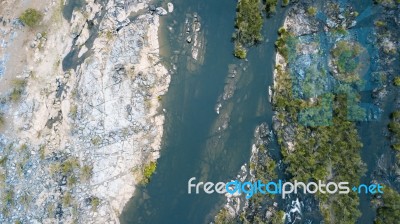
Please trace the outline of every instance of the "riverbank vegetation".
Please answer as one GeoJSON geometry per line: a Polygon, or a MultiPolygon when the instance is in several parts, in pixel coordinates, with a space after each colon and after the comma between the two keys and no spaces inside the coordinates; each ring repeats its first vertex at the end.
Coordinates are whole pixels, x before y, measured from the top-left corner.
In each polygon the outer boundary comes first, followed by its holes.
{"type": "Polygon", "coordinates": [[[276,42],[275,41],[275,46],[279,54],[287,61],[289,60],[289,53],[293,53],[293,56],[295,52],[289,52],[291,48],[288,46],[294,44],[294,39],[293,34],[288,31],[283,27],[281,27],[278,31],[279,36],[276,42]]]}
{"type": "MultiPolygon", "coordinates": [[[[266,0],[265,6],[265,10],[266,10],[268,16],[270,16],[270,15],[275,13],[276,12],[276,8],[278,1],[276,0],[266,0]]],[[[289,4],[289,1],[284,1],[283,5],[285,5],[289,4]]]]}
{"type": "Polygon", "coordinates": [[[388,127],[389,131],[393,134],[392,139],[392,147],[396,152],[397,162],[400,163],[400,110],[397,110],[391,114],[391,120],[388,125],[388,127]]]}
{"type": "Polygon", "coordinates": [[[277,165],[275,161],[271,157],[267,149],[267,146],[263,144],[256,145],[257,149],[257,153],[253,155],[253,161],[250,161],[250,172],[254,174],[254,179],[259,180],[260,180],[264,183],[267,183],[276,179],[277,177],[276,169],[277,165]]]}
{"type": "Polygon", "coordinates": [[[261,30],[263,25],[263,20],[260,8],[260,0],[239,0],[237,6],[237,11],[235,24],[236,30],[233,37],[235,44],[235,56],[242,59],[246,57],[246,47],[254,45],[262,40],[261,30]]]}
{"type": "Polygon", "coordinates": [[[215,224],[227,224],[234,223],[234,218],[230,215],[228,209],[226,208],[224,208],[220,210],[217,215],[216,215],[214,220],[215,224]]]}
{"type": "Polygon", "coordinates": [[[147,184],[150,180],[151,177],[155,171],[157,166],[157,163],[155,162],[150,162],[150,163],[144,166],[143,171],[143,177],[142,182],[143,184],[147,184]]]}
{"type": "Polygon", "coordinates": [[[377,207],[377,215],[374,222],[376,224],[398,223],[400,219],[400,194],[396,191],[388,186],[384,186],[384,193],[380,195],[379,194],[380,198],[376,197],[373,201],[373,202],[377,207]]]}
{"type": "MultiPolygon", "coordinates": [[[[255,194],[249,199],[247,207],[243,211],[240,215],[240,223],[261,223],[284,224],[284,212],[277,210],[277,208],[272,205],[273,203],[274,195],[266,194],[267,195],[255,194]],[[269,213],[268,217],[264,217],[266,213],[269,213]]],[[[277,165],[275,160],[271,156],[266,143],[261,143],[256,145],[256,151],[252,153],[250,164],[250,172],[253,176],[252,175],[252,179],[256,180],[260,180],[264,183],[268,183],[272,181],[276,181],[278,177],[276,169],[277,169],[277,165]]]]}
{"type": "MultiPolygon", "coordinates": [[[[286,214],[277,206],[274,194],[262,194],[256,191],[254,195],[249,199],[246,202],[245,206],[239,211],[234,211],[237,203],[245,197],[243,193],[239,199],[228,200],[227,204],[224,208],[220,210],[214,218],[215,224],[235,223],[250,224],[248,223],[271,224],[281,224],[285,223],[284,215],[286,214]]],[[[245,181],[254,182],[260,181],[265,184],[273,181],[277,182],[278,176],[277,171],[278,167],[277,163],[268,147],[272,136],[267,123],[262,123],[256,127],[254,137],[255,135],[254,143],[251,150],[251,155],[249,161],[249,170],[242,173],[237,177],[243,182],[245,181]]]]}
{"type": "MultiPolygon", "coordinates": [[[[263,38],[261,32],[264,23],[262,13],[263,12],[262,8],[264,8],[267,16],[269,17],[275,13],[278,2],[277,0],[267,0],[263,1],[259,0],[239,0],[237,4],[237,9],[235,25],[236,30],[233,35],[234,45],[235,47],[234,54],[237,58],[244,59],[247,57],[247,48],[256,44],[260,42],[263,38]]],[[[286,6],[290,4],[290,0],[282,0],[282,7],[286,6]]]]}
{"type": "MultiPolygon", "coordinates": [[[[355,124],[348,120],[347,111],[347,95],[331,94],[331,103],[332,117],[326,118],[324,113],[320,113],[321,119],[330,119],[329,124],[321,126],[308,126],[301,122],[301,118],[300,114],[312,108],[316,111],[322,109],[323,97],[317,97],[313,103],[293,97],[291,76],[288,70],[278,64],[275,84],[274,104],[277,121],[280,126],[276,131],[284,162],[287,164],[287,171],[291,176],[293,180],[301,181],[305,182],[321,180],[326,182],[331,181],[337,182],[344,181],[350,181],[350,185],[355,185],[359,184],[359,180],[365,171],[365,166],[362,162],[360,155],[360,150],[362,146],[355,124]]],[[[317,194],[320,204],[320,209],[326,223],[355,223],[361,214],[357,208],[359,203],[359,199],[357,194],[352,192],[346,195],[335,195],[317,194]]],[[[282,41],[278,46],[286,47],[286,41],[282,41]]],[[[291,50],[289,49],[282,52],[291,50]]]]}

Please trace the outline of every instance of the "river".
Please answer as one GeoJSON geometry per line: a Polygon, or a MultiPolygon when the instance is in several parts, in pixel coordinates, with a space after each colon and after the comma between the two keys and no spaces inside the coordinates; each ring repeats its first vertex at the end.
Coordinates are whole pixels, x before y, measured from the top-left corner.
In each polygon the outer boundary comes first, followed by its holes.
{"type": "Polygon", "coordinates": [[[267,21],[264,27],[263,33],[265,40],[256,47],[251,49],[248,55],[249,62],[243,62],[233,57],[233,44],[231,40],[235,15],[236,1],[212,1],[178,0],[173,2],[176,8],[173,13],[163,18],[162,36],[167,37],[160,46],[168,46],[164,57],[167,61],[172,51],[180,50],[182,43],[178,41],[178,33],[170,34],[166,27],[175,20],[178,26],[183,24],[187,13],[198,13],[202,23],[202,27],[207,43],[204,64],[194,72],[187,71],[185,57],[178,61],[177,72],[173,74],[170,89],[163,101],[167,112],[166,117],[165,132],[161,154],[156,172],[148,185],[137,189],[133,199],[129,202],[120,218],[121,223],[202,223],[211,221],[216,212],[224,202],[224,197],[216,194],[208,195],[204,194],[196,195],[187,193],[187,182],[192,177],[206,181],[227,181],[235,177],[239,170],[241,165],[248,161],[255,127],[262,122],[266,121],[271,124],[273,110],[268,100],[268,86],[272,84],[272,73],[275,63],[275,50],[274,43],[277,37],[277,30],[283,23],[285,9],[278,7],[277,15],[267,21]],[[233,64],[246,66],[246,71],[241,71],[241,75],[237,77],[237,90],[226,106],[230,119],[229,126],[219,138],[214,135],[219,116],[225,111],[224,106],[218,116],[214,109],[219,97],[223,92],[228,72],[228,66],[233,64]]]}

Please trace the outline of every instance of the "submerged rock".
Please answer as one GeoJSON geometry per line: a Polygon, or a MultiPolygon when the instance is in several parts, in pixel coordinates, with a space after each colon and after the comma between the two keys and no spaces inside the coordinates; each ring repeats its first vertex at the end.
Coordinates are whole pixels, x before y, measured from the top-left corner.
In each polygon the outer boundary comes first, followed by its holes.
{"type": "Polygon", "coordinates": [[[165,11],[165,9],[161,7],[157,7],[155,11],[156,14],[161,16],[169,14],[168,13],[166,9],[165,11]]]}
{"type": "Polygon", "coordinates": [[[149,7],[149,11],[153,12],[156,11],[156,6],[154,5],[150,5],[149,7]]]}

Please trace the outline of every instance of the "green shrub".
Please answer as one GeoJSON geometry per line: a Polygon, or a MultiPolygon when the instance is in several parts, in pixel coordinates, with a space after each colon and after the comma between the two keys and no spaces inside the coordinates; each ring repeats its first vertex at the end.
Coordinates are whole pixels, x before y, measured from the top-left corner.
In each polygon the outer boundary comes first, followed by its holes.
{"type": "Polygon", "coordinates": [[[19,203],[25,207],[27,207],[29,204],[32,198],[31,197],[28,193],[24,193],[21,197],[20,195],[19,202],[19,203]]]}
{"type": "Polygon", "coordinates": [[[384,192],[385,193],[381,194],[382,198],[380,199],[381,203],[378,203],[377,215],[376,216],[374,224],[398,223],[400,219],[400,194],[396,191],[390,187],[384,186],[383,190],[384,192]]]}
{"type": "Polygon", "coordinates": [[[290,0],[283,0],[282,3],[283,6],[287,6],[290,2],[290,0]]]}
{"type": "Polygon", "coordinates": [[[44,160],[46,155],[46,147],[44,144],[39,146],[39,151],[40,159],[44,160]]]}
{"type": "Polygon", "coordinates": [[[18,149],[19,152],[25,152],[28,148],[27,144],[22,144],[18,149]]]}
{"type": "Polygon", "coordinates": [[[68,177],[67,180],[67,185],[70,189],[71,188],[77,183],[77,178],[73,175],[72,175],[68,177]]]}
{"type": "Polygon", "coordinates": [[[100,199],[97,197],[93,197],[91,198],[91,202],[92,210],[95,211],[96,211],[98,207],[100,204],[100,199]]]}
{"type": "Polygon", "coordinates": [[[75,168],[79,168],[80,166],[78,160],[75,158],[71,158],[65,161],[61,164],[61,170],[63,173],[64,174],[70,174],[75,168]]]}
{"type": "Polygon", "coordinates": [[[395,134],[399,134],[400,132],[400,123],[395,121],[391,121],[388,126],[389,130],[395,134]]]}
{"type": "Polygon", "coordinates": [[[155,171],[157,166],[156,162],[151,162],[143,168],[143,178],[142,182],[145,184],[149,182],[151,177],[155,171]]]}
{"type": "Polygon", "coordinates": [[[11,93],[10,96],[11,101],[16,102],[20,100],[23,92],[23,90],[21,89],[14,88],[11,93]]]}
{"type": "Polygon", "coordinates": [[[226,224],[231,223],[233,222],[233,218],[229,213],[229,212],[226,208],[222,208],[224,209],[221,209],[215,217],[214,222],[215,220],[215,224],[226,224]]]}
{"type": "Polygon", "coordinates": [[[73,198],[72,199],[72,195],[68,192],[66,192],[63,197],[62,202],[63,202],[63,206],[68,207],[69,207],[71,203],[73,198]]]}
{"type": "Polygon", "coordinates": [[[43,18],[43,14],[37,10],[32,8],[28,8],[30,9],[25,10],[19,18],[24,24],[30,27],[34,27],[38,25],[41,21],[43,18]]]}
{"type": "Polygon", "coordinates": [[[13,87],[13,89],[10,95],[10,97],[11,101],[16,102],[20,100],[23,93],[26,85],[26,81],[21,79],[16,79],[12,81],[13,87]]]}
{"type": "Polygon", "coordinates": [[[400,152],[400,144],[393,144],[392,147],[393,149],[399,152],[400,152]]]}
{"type": "Polygon", "coordinates": [[[86,181],[87,181],[92,177],[93,171],[93,167],[88,165],[84,165],[81,170],[81,180],[86,181]]]}
{"type": "Polygon", "coordinates": [[[293,37],[291,33],[288,32],[285,28],[281,27],[278,31],[279,35],[279,37],[275,43],[277,50],[285,59],[287,62],[289,58],[289,48],[288,44],[292,41],[293,41],[293,37]]]}
{"type": "Polygon", "coordinates": [[[276,6],[278,1],[276,0],[266,0],[266,4],[265,8],[268,15],[273,14],[276,12],[276,6]]]}
{"type": "Polygon", "coordinates": [[[385,27],[386,26],[386,22],[380,20],[376,20],[378,21],[375,21],[375,25],[378,27],[385,27]]]}
{"type": "Polygon", "coordinates": [[[95,146],[99,146],[102,140],[101,137],[97,136],[95,138],[94,136],[91,140],[91,143],[95,146]]]}
{"type": "Polygon", "coordinates": [[[2,113],[0,113],[0,129],[4,127],[5,123],[5,121],[4,114],[2,113]]]}
{"type": "Polygon", "coordinates": [[[342,26],[339,26],[335,28],[332,28],[332,33],[340,35],[346,35],[348,32],[346,28],[342,26]]]}
{"type": "Polygon", "coordinates": [[[242,0],[238,2],[237,9],[237,13],[235,25],[237,28],[236,32],[234,36],[235,41],[243,45],[252,45],[262,40],[261,30],[263,24],[263,20],[259,6],[259,0],[242,0]]]}
{"type": "Polygon", "coordinates": [[[398,111],[394,111],[391,115],[392,118],[395,119],[399,119],[400,117],[400,110],[396,110],[398,111]]]}
{"type": "Polygon", "coordinates": [[[234,56],[240,59],[245,59],[247,56],[247,50],[243,47],[239,45],[236,45],[235,48],[234,56]]]}
{"type": "Polygon", "coordinates": [[[3,193],[3,198],[2,203],[8,207],[14,205],[14,191],[12,190],[6,190],[4,194],[3,193]]]}
{"type": "MultiPolygon", "coordinates": [[[[274,101],[274,107],[278,114],[277,117],[283,125],[292,124],[294,129],[291,137],[296,144],[291,151],[285,143],[284,131],[277,131],[278,142],[281,147],[281,153],[285,164],[287,164],[286,172],[291,175],[293,180],[307,182],[311,180],[327,180],[329,177],[332,181],[351,180],[351,184],[357,185],[361,176],[365,171],[365,166],[362,162],[360,155],[360,151],[362,144],[358,135],[355,123],[348,121],[347,112],[347,99],[346,95],[334,95],[332,98],[332,124],[327,126],[308,126],[300,123],[299,116],[300,112],[307,108],[307,104],[301,100],[297,99],[293,96],[291,76],[289,72],[284,70],[281,66],[276,66],[277,71],[274,101]],[[333,176],[330,169],[334,170],[333,176]],[[343,160],[343,158],[351,158],[347,160],[343,160]]],[[[316,196],[319,201],[322,214],[326,223],[332,223],[332,217],[335,218],[336,223],[355,223],[361,212],[357,210],[359,202],[357,194],[350,194],[345,196],[341,196],[317,194],[316,196]]],[[[322,99],[318,99],[316,107],[325,107],[322,99]]],[[[280,33],[286,33],[284,29],[280,29],[280,33]]]]}
{"type": "Polygon", "coordinates": [[[111,31],[107,31],[105,34],[106,37],[108,41],[112,40],[114,36],[112,32],[111,31]]]}
{"type": "Polygon", "coordinates": [[[69,114],[71,118],[75,119],[77,115],[78,108],[77,105],[72,105],[70,109],[70,113],[69,114]]]}
{"type": "Polygon", "coordinates": [[[3,168],[6,164],[8,158],[9,157],[5,156],[1,158],[0,161],[0,166],[3,166],[3,168]]]}
{"type": "Polygon", "coordinates": [[[315,7],[309,6],[311,7],[308,7],[307,11],[308,15],[313,16],[315,16],[317,13],[317,8],[315,7]]]}
{"type": "Polygon", "coordinates": [[[397,155],[397,158],[400,158],[400,110],[395,110],[391,115],[391,120],[388,125],[388,127],[389,131],[393,133],[393,138],[394,142],[392,146],[392,148],[396,151],[397,155]]]}
{"type": "Polygon", "coordinates": [[[13,86],[16,88],[24,88],[26,84],[26,81],[22,79],[14,79],[12,82],[13,86]]]}
{"type": "Polygon", "coordinates": [[[400,86],[400,75],[399,77],[395,77],[393,81],[393,82],[395,86],[400,86]]]}
{"type": "Polygon", "coordinates": [[[274,212],[272,217],[271,218],[271,224],[284,224],[284,220],[285,212],[281,210],[277,212],[274,212]]]}

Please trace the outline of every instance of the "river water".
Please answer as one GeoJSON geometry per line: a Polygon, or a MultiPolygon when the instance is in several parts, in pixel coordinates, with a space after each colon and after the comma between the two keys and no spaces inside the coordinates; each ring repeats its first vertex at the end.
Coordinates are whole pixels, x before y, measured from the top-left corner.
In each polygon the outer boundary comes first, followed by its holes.
{"type": "Polygon", "coordinates": [[[198,70],[191,72],[187,70],[185,57],[178,61],[177,66],[178,70],[173,76],[169,92],[164,99],[164,106],[167,110],[164,141],[156,173],[146,187],[138,188],[134,197],[128,204],[120,218],[122,223],[203,223],[212,219],[216,212],[224,202],[224,197],[216,194],[208,195],[189,195],[187,191],[187,182],[192,177],[206,181],[228,181],[234,178],[243,163],[248,162],[255,126],[266,120],[270,125],[272,118],[272,109],[268,99],[268,85],[272,85],[272,73],[275,62],[275,53],[274,42],[277,37],[277,29],[282,25],[284,16],[280,7],[276,16],[268,20],[264,28],[265,41],[256,47],[250,50],[248,57],[249,62],[243,62],[232,57],[233,45],[231,38],[234,28],[236,2],[229,0],[218,1],[212,0],[197,1],[193,0],[178,0],[173,2],[176,10],[171,14],[163,18],[164,25],[162,33],[167,33],[165,42],[160,46],[169,46],[165,58],[168,62],[168,54],[176,50],[181,50],[182,40],[178,40],[179,33],[171,34],[165,28],[175,20],[178,26],[183,25],[187,13],[197,13],[201,19],[203,32],[207,43],[204,63],[198,70]],[[237,89],[227,105],[222,107],[220,115],[215,112],[214,108],[219,97],[223,92],[228,73],[228,66],[233,64],[246,67],[246,71],[241,70],[241,75],[237,77],[237,89]],[[226,111],[230,119],[228,128],[219,137],[215,131],[219,118],[226,111]]]}

